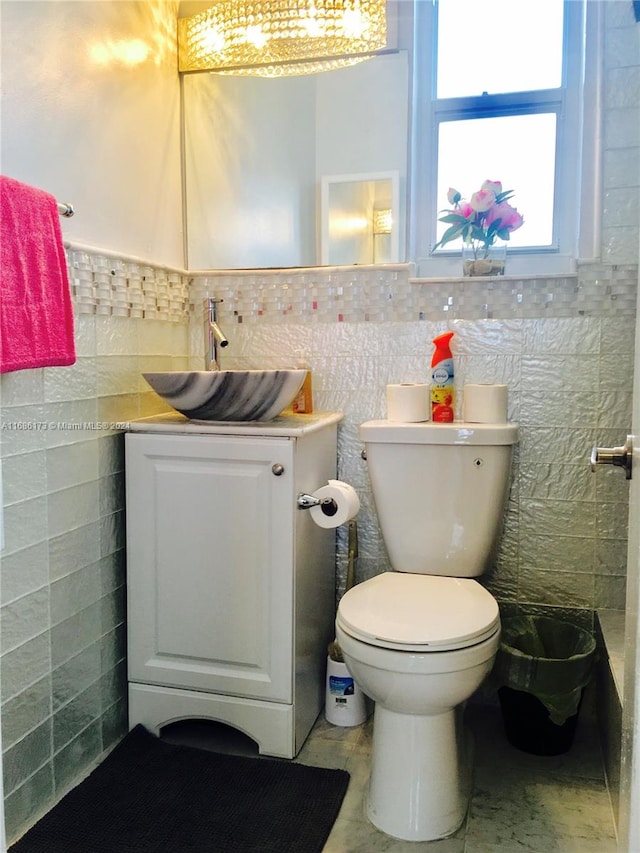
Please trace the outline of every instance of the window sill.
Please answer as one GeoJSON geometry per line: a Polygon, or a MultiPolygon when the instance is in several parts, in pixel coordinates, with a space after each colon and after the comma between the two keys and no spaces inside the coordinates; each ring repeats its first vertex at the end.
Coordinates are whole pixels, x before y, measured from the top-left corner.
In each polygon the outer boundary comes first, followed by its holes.
{"type": "Polygon", "coordinates": [[[446,282],[450,283],[454,282],[458,283],[469,282],[509,282],[546,279],[572,279],[576,278],[576,273],[542,273],[538,274],[510,275],[480,276],[456,276],[450,275],[423,277],[410,277],[408,280],[411,285],[426,285],[446,282]]]}
{"type": "MultiPolygon", "coordinates": [[[[492,278],[528,279],[537,278],[556,278],[560,276],[570,276],[576,274],[576,261],[572,255],[565,255],[554,252],[528,252],[515,249],[511,251],[507,250],[507,275],[492,278]]],[[[432,280],[472,278],[461,276],[462,260],[460,254],[453,256],[432,256],[419,259],[416,265],[416,279],[432,280]]],[[[473,277],[474,281],[487,277],[473,277]]]]}

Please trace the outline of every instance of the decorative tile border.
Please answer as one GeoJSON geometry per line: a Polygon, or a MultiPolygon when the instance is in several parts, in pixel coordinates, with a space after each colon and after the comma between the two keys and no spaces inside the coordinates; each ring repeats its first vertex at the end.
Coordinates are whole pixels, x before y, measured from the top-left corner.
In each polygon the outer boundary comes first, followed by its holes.
{"type": "Polygon", "coordinates": [[[190,303],[193,311],[207,295],[222,298],[219,314],[227,322],[258,324],[368,322],[458,319],[493,319],[629,315],[635,311],[638,274],[637,265],[583,264],[576,275],[549,277],[511,277],[484,279],[412,279],[413,265],[328,268],[194,274],[190,285],[190,303]]]}
{"type": "MultiPolygon", "coordinates": [[[[484,281],[480,279],[447,281],[432,284],[425,296],[425,313],[429,319],[441,319],[454,317],[460,319],[530,319],[552,317],[606,316],[635,313],[638,271],[635,265],[623,267],[585,265],[574,275],[551,277],[498,278],[484,281]]],[[[414,284],[425,283],[414,280],[414,284]]]]}
{"type": "Polygon", "coordinates": [[[413,319],[408,278],[412,265],[365,266],[305,268],[271,271],[254,270],[249,273],[230,271],[193,276],[190,291],[191,306],[198,307],[204,298],[215,295],[223,300],[219,316],[233,317],[237,323],[317,323],[382,321],[390,319],[413,319]]]}
{"type": "Polygon", "coordinates": [[[78,314],[91,314],[183,322],[187,321],[188,297],[188,279],[187,274],[140,262],[76,249],[70,246],[66,250],[69,275],[75,309],[78,314]]]}
{"type": "Polygon", "coordinates": [[[236,271],[209,271],[197,274],[153,265],[147,262],[69,245],[67,256],[75,309],[79,313],[185,322],[208,295],[223,299],[218,315],[227,322],[250,324],[397,322],[419,321],[598,316],[627,316],[635,312],[638,278],[638,265],[580,264],[577,274],[552,277],[503,277],[483,279],[415,279],[413,264],[236,271]]]}

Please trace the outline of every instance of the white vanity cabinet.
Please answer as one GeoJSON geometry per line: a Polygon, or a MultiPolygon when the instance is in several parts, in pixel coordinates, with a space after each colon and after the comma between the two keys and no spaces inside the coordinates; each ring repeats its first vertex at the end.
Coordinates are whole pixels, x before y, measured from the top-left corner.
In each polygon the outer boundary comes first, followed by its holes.
{"type": "Polygon", "coordinates": [[[308,511],[297,509],[297,494],[314,491],[335,476],[337,415],[281,417],[269,423],[240,425],[198,424],[168,415],[134,423],[126,437],[127,562],[129,726],[141,723],[155,732],[168,723],[187,718],[213,719],[233,726],[255,739],[262,754],[295,757],[323,706],[327,645],[333,637],[335,531],[316,527],[308,511]]]}

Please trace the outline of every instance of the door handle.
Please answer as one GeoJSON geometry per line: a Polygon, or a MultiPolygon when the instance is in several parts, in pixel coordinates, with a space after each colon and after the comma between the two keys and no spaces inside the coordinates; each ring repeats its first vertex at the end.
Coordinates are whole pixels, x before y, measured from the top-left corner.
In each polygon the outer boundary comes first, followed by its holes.
{"type": "Polygon", "coordinates": [[[628,435],[624,446],[608,448],[594,446],[591,453],[591,470],[595,472],[596,466],[605,464],[617,466],[624,469],[628,480],[632,478],[632,467],[633,445],[632,436],[628,435]]]}

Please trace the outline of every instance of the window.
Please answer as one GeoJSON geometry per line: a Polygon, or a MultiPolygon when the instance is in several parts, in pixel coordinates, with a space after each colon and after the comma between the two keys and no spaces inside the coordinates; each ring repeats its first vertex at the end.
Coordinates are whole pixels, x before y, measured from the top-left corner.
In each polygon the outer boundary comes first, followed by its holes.
{"type": "Polygon", "coordinates": [[[512,268],[516,274],[570,272],[578,252],[582,177],[585,167],[590,175],[598,171],[596,161],[597,145],[584,88],[590,78],[584,72],[585,3],[573,0],[416,0],[414,7],[414,67],[411,206],[410,221],[414,227],[409,256],[417,258],[419,276],[457,274],[461,244],[451,243],[432,254],[432,249],[446,226],[438,222],[439,211],[448,207],[447,188],[454,187],[467,199],[487,179],[502,182],[504,189],[515,191],[511,202],[523,215],[526,223],[510,236],[510,255],[520,259],[512,268]]]}

